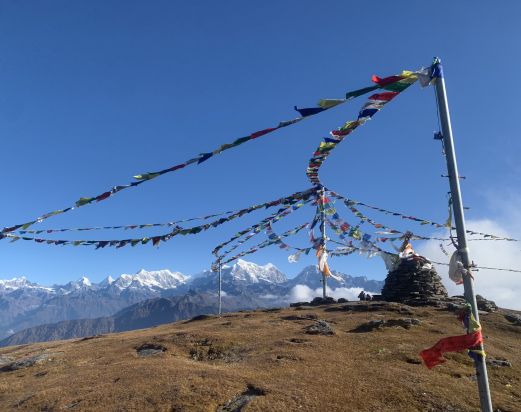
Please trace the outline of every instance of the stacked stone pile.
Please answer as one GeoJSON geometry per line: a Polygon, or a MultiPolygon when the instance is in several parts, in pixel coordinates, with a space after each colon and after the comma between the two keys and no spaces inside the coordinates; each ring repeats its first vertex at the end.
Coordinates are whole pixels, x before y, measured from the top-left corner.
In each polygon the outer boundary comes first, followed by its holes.
{"type": "Polygon", "coordinates": [[[420,306],[427,305],[440,306],[445,305],[448,299],[448,293],[443,285],[440,277],[432,265],[426,260],[420,257],[413,259],[402,259],[398,267],[394,270],[388,273],[382,292],[382,298],[387,301],[404,303],[413,306],[420,306]]]}

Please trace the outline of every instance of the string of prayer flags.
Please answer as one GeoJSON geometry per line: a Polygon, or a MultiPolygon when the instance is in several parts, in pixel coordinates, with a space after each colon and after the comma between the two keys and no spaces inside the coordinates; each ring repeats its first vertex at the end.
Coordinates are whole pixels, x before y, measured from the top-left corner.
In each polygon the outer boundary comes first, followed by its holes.
{"type": "Polygon", "coordinates": [[[332,250],[328,250],[329,255],[332,256],[344,256],[349,255],[357,251],[361,254],[366,253],[364,248],[355,246],[351,240],[347,244],[336,241],[332,239],[329,239],[330,242],[341,245],[332,250]]]}
{"type": "Polygon", "coordinates": [[[287,250],[292,249],[296,250],[300,253],[304,252],[307,254],[311,248],[299,248],[289,245],[281,239],[285,237],[291,236],[297,234],[301,230],[309,226],[309,223],[307,223],[302,226],[298,226],[298,227],[288,231],[284,233],[284,236],[280,235],[276,234],[273,230],[270,223],[267,227],[266,231],[269,240],[274,244],[278,244],[281,249],[287,250]]]}
{"type": "MultiPolygon", "coordinates": [[[[347,198],[335,192],[328,189],[330,194],[344,201],[348,205],[356,205],[365,207],[392,216],[399,217],[405,220],[408,220],[420,223],[420,225],[430,225],[437,228],[444,228],[446,225],[426,219],[406,215],[402,213],[370,205],[366,203],[347,198]]],[[[499,240],[519,242],[520,240],[508,237],[502,237],[472,230],[466,229],[466,234],[482,236],[486,239],[468,239],[471,240],[499,240]]],[[[437,240],[451,240],[449,239],[431,238],[437,240]]],[[[452,226],[452,230],[456,230],[456,228],[452,226]]],[[[425,240],[430,238],[424,237],[425,240]]]]}
{"type": "MultiPolygon", "coordinates": [[[[334,148],[347,136],[351,133],[358,127],[370,119],[389,102],[417,80],[415,72],[403,71],[400,75],[392,76],[385,78],[381,78],[377,76],[373,76],[372,80],[378,85],[372,90],[379,89],[383,89],[388,91],[371,95],[359,112],[357,120],[347,122],[339,128],[330,132],[330,136],[325,138],[320,144],[309,161],[306,173],[311,183],[317,186],[322,186],[318,173],[321,166],[334,148]]],[[[313,109],[298,109],[302,114],[302,110],[311,110],[313,109]]],[[[313,110],[325,110],[320,107],[313,110]]],[[[322,105],[328,105],[324,101],[322,105]]]]}
{"type": "Polygon", "coordinates": [[[245,235],[246,235],[246,238],[240,241],[234,246],[227,251],[224,252],[223,256],[228,254],[239,246],[244,243],[252,237],[264,230],[267,224],[273,221],[277,221],[303,206],[311,200],[311,196],[314,192],[314,189],[309,189],[303,192],[298,192],[298,196],[295,194],[283,200],[285,201],[278,203],[284,206],[260,222],[240,231],[231,238],[215,247],[211,254],[218,255],[220,250],[225,246],[245,235]]]}
{"type": "Polygon", "coordinates": [[[81,197],[71,206],[63,209],[59,209],[42,215],[36,219],[4,228],[0,231],[0,235],[6,233],[12,232],[20,229],[25,230],[36,223],[40,223],[53,216],[59,215],[90,204],[106,200],[123,190],[133,187],[137,187],[143,183],[154,179],[165,174],[175,172],[193,164],[201,164],[213,156],[280,129],[295,124],[308,117],[322,112],[363,94],[370,92],[374,88],[368,87],[348,92],[345,99],[323,99],[319,101],[319,108],[296,109],[301,113],[300,117],[293,119],[279,122],[276,127],[265,128],[251,133],[245,136],[238,138],[232,142],[223,144],[217,148],[210,152],[202,153],[197,156],[186,161],[158,171],[142,173],[133,176],[135,180],[129,184],[113,186],[110,190],[105,191],[98,195],[90,197],[81,197]]]}
{"type": "Polygon", "coordinates": [[[227,211],[225,212],[197,217],[162,223],[133,224],[131,225],[105,226],[75,228],[68,228],[33,230],[18,230],[17,233],[22,234],[40,234],[44,233],[49,234],[54,233],[74,231],[85,231],[108,230],[126,230],[145,229],[155,227],[166,227],[177,226],[178,224],[197,220],[206,220],[215,217],[234,213],[237,211],[227,211]]]}
{"type": "MultiPolygon", "coordinates": [[[[344,199],[343,202],[348,210],[350,210],[360,221],[369,223],[370,224],[378,230],[376,234],[393,235],[399,234],[404,236],[404,232],[392,228],[376,222],[372,219],[365,215],[356,208],[354,206],[356,203],[338,196],[335,194],[331,195],[341,200],[344,199]]],[[[442,238],[427,237],[415,234],[412,233],[411,240],[447,240],[442,238]]],[[[392,238],[379,237],[375,239],[381,242],[385,242],[392,238]]]]}
{"type": "Polygon", "coordinates": [[[230,215],[207,223],[189,228],[183,228],[177,225],[171,232],[158,236],[129,239],[111,240],[62,240],[46,239],[23,236],[19,236],[13,233],[0,234],[0,239],[5,238],[9,238],[13,242],[19,240],[33,241],[37,243],[44,243],[50,245],[94,246],[97,249],[108,247],[113,247],[120,248],[129,245],[133,247],[139,244],[144,245],[152,241],[152,246],[158,246],[161,242],[165,242],[178,235],[193,235],[209,229],[214,228],[234,219],[262,208],[269,208],[287,203],[293,204],[302,199],[307,199],[310,195],[314,193],[314,189],[309,189],[305,191],[293,193],[292,195],[258,205],[254,205],[237,211],[230,215]]]}
{"type": "MultiPolygon", "coordinates": [[[[327,222],[331,227],[338,235],[342,240],[347,241],[346,237],[349,237],[358,241],[360,241],[360,246],[357,250],[362,254],[366,254],[370,257],[372,257],[382,250],[371,241],[371,235],[364,233],[360,231],[359,226],[352,227],[341,229],[331,218],[327,218],[327,222]]],[[[341,217],[339,221],[343,221],[341,217]]],[[[352,242],[349,243],[352,245],[352,242]]]]}
{"type": "MultiPolygon", "coordinates": [[[[244,256],[254,253],[261,249],[269,246],[278,242],[278,240],[273,240],[267,239],[259,244],[228,259],[222,262],[222,256],[217,259],[221,261],[221,264],[226,264],[233,261],[243,257],[244,256]]],[[[301,230],[308,226],[308,223],[304,223],[277,236],[280,238],[284,238],[293,235],[297,233],[301,230]]]]}
{"type": "Polygon", "coordinates": [[[467,329],[467,334],[463,335],[444,338],[438,341],[435,345],[430,348],[423,350],[420,354],[426,366],[430,369],[446,361],[443,357],[443,354],[449,352],[461,352],[468,349],[469,356],[476,360],[479,357],[485,356],[484,352],[480,349],[480,345],[483,341],[481,326],[473,316],[470,304],[467,303],[465,307],[460,312],[458,316],[459,319],[467,329]]]}
{"type": "Polygon", "coordinates": [[[153,246],[158,246],[162,242],[166,242],[180,232],[172,233],[151,237],[152,238],[147,237],[131,239],[109,240],[67,240],[47,239],[24,236],[19,236],[13,233],[8,233],[2,236],[14,242],[20,240],[31,241],[42,244],[61,246],[67,245],[78,246],[94,246],[96,250],[107,247],[113,247],[120,248],[129,245],[133,247],[139,244],[144,245],[152,241],[153,246]]]}
{"type": "MultiPolygon", "coordinates": [[[[320,244],[320,239],[317,239],[315,236],[314,230],[317,224],[321,219],[321,214],[320,205],[317,204],[315,215],[309,227],[308,236],[309,234],[309,239],[313,249],[318,249],[318,248],[320,244]]],[[[318,196],[317,200],[320,198],[318,196]]]]}
{"type": "Polygon", "coordinates": [[[294,205],[290,204],[278,210],[274,213],[261,221],[246,229],[239,232],[230,239],[215,248],[213,252],[215,256],[222,247],[241,237],[246,233],[246,236],[220,255],[221,259],[256,235],[262,232],[262,230],[268,226],[273,221],[277,221],[304,205],[310,199],[300,202],[294,205]]]}
{"type": "Polygon", "coordinates": [[[278,244],[280,249],[288,250],[292,248],[284,242],[273,230],[271,226],[272,225],[268,223],[266,227],[266,233],[270,241],[273,241],[278,244]]]}

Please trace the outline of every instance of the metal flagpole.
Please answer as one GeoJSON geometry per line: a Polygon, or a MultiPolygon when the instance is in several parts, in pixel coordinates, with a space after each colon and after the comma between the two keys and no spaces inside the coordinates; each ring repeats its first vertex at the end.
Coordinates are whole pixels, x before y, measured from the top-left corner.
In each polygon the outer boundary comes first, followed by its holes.
{"type": "MultiPolygon", "coordinates": [[[[322,248],[322,253],[326,253],[326,226],[325,203],[324,204],[325,197],[325,189],[326,188],[322,187],[321,192],[321,199],[322,207],[321,211],[322,225],[322,238],[321,242],[322,248]]],[[[327,278],[324,272],[322,274],[323,298],[325,299],[327,296],[327,278]]]]}
{"type": "Polygon", "coordinates": [[[218,285],[219,283],[218,298],[219,302],[218,303],[218,315],[221,316],[222,312],[222,267],[221,260],[219,257],[218,262],[218,285]]]}
{"type": "MultiPolygon", "coordinates": [[[[452,199],[452,203],[458,242],[458,249],[463,265],[467,269],[467,273],[464,277],[464,295],[466,300],[470,303],[474,317],[479,323],[479,316],[475,294],[473,286],[473,279],[470,273],[471,263],[467,244],[464,211],[460,189],[458,172],[449,111],[441,60],[436,58],[432,67],[432,77],[435,78],[435,88],[440,119],[449,178],[452,199]]],[[[481,411],[492,412],[492,406],[486,365],[484,356],[478,356],[475,362],[481,407],[481,411]]],[[[479,350],[484,351],[483,344],[479,344],[479,350]]]]}

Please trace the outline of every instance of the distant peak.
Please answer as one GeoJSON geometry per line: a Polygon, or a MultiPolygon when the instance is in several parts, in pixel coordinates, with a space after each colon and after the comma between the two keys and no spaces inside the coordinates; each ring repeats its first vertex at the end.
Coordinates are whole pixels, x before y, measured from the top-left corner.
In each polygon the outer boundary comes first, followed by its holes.
{"type": "Polygon", "coordinates": [[[115,280],[109,275],[102,281],[100,283],[101,286],[107,286],[112,284],[115,280]]]}
{"type": "Polygon", "coordinates": [[[90,286],[92,285],[90,281],[86,276],[82,276],[77,282],[78,283],[85,286],[90,286]]]}
{"type": "Polygon", "coordinates": [[[20,276],[22,277],[15,277],[10,279],[0,280],[0,285],[6,288],[14,289],[28,285],[32,284],[27,280],[25,276],[20,276]]]}
{"type": "Polygon", "coordinates": [[[147,270],[143,268],[133,275],[123,274],[113,283],[119,288],[136,287],[141,287],[159,289],[170,289],[178,287],[179,285],[187,282],[187,276],[179,272],[173,272],[168,269],[154,270],[147,270]]]}

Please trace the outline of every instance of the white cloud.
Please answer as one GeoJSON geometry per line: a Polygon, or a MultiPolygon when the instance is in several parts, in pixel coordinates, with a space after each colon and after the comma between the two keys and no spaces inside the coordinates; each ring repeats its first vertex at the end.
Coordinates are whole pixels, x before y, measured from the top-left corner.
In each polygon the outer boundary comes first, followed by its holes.
{"type": "Polygon", "coordinates": [[[274,300],[280,299],[280,296],[272,294],[266,293],[268,294],[266,294],[259,296],[261,299],[274,300]]]}
{"type": "Polygon", "coordinates": [[[290,300],[295,302],[302,301],[309,301],[313,299],[313,298],[317,296],[313,290],[307,286],[305,285],[298,284],[292,288],[290,292],[290,300]]]}
{"type": "MultiPolygon", "coordinates": [[[[322,297],[322,288],[318,288],[314,290],[305,285],[299,284],[291,288],[290,295],[290,301],[295,302],[307,301],[308,302],[312,300],[316,297],[322,297]]],[[[327,295],[336,299],[343,298],[347,299],[351,301],[358,300],[358,294],[364,289],[360,288],[347,288],[343,287],[332,289],[328,287],[327,290],[327,295]]]]}
{"type": "MultiPolygon", "coordinates": [[[[486,270],[482,269],[474,274],[475,281],[474,285],[476,293],[496,302],[497,306],[513,309],[521,309],[521,273],[486,270]]],[[[497,241],[469,241],[470,258],[479,266],[516,269],[521,269],[521,244],[517,242],[497,241]]],[[[491,220],[468,220],[466,229],[507,237],[513,237],[505,227],[498,223],[491,220]]],[[[417,251],[428,258],[440,262],[448,262],[449,258],[443,254],[439,245],[441,241],[428,241],[417,245],[417,251]]],[[[463,286],[454,284],[448,277],[448,266],[436,265],[437,270],[441,277],[450,295],[463,295],[463,286]]],[[[516,220],[508,223],[510,228],[517,227],[520,223],[516,220]]],[[[451,254],[455,249],[451,246],[445,246],[449,242],[444,242],[445,249],[451,254]]],[[[439,237],[446,237],[448,233],[435,233],[439,237]]]]}

